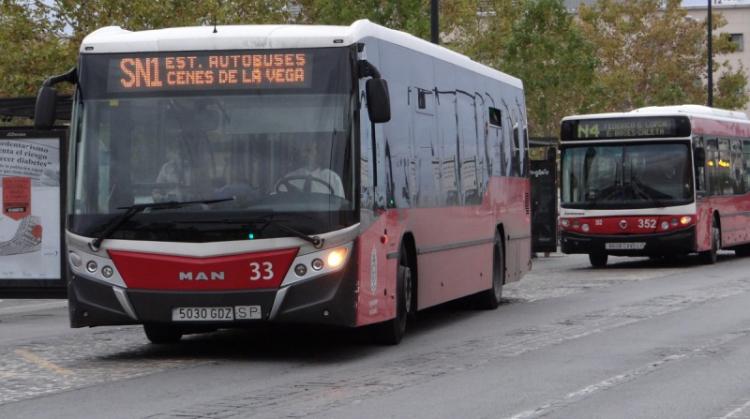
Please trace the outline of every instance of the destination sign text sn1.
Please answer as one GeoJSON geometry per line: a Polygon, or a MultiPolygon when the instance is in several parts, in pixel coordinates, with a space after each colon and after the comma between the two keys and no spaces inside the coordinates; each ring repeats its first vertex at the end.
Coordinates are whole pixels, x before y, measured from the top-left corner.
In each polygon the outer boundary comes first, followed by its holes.
{"type": "Polygon", "coordinates": [[[310,54],[294,52],[254,53],[201,53],[124,56],[110,59],[107,83],[107,90],[111,92],[127,92],[208,89],[304,88],[310,86],[312,63],[310,54]]]}

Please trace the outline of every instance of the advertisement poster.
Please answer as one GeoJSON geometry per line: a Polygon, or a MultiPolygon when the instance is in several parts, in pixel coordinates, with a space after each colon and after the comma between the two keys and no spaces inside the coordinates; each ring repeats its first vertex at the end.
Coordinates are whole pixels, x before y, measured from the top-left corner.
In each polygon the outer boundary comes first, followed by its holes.
{"type": "Polygon", "coordinates": [[[19,285],[36,280],[61,280],[61,273],[61,137],[56,137],[54,133],[47,133],[48,138],[28,132],[0,132],[0,280],[5,283],[18,281],[19,285]]]}

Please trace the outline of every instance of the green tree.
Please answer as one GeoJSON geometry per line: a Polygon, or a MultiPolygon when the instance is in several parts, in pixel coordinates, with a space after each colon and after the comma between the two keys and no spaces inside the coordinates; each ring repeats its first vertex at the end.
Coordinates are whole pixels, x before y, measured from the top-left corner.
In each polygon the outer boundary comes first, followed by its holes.
{"type": "MultiPolygon", "coordinates": [[[[579,12],[581,28],[586,37],[596,45],[596,54],[600,63],[593,82],[597,93],[591,97],[591,107],[598,111],[621,111],[648,105],[669,105],[687,103],[701,104],[706,102],[706,90],[704,86],[706,61],[705,23],[688,18],[680,0],[634,0],[628,1],[600,0],[592,6],[581,5],[579,12]]],[[[735,70],[726,63],[720,63],[716,103],[740,107],[748,101],[743,92],[747,78],[743,68],[735,70]]],[[[714,50],[719,54],[731,51],[731,44],[723,37],[717,36],[714,42],[714,50]]],[[[726,23],[717,15],[715,20],[717,28],[726,23]]]]}
{"type": "Polygon", "coordinates": [[[140,30],[179,26],[208,25],[212,23],[227,24],[282,23],[289,21],[291,17],[287,6],[288,2],[283,0],[210,0],[197,2],[177,0],[126,0],[0,0],[0,48],[4,53],[0,65],[0,97],[7,96],[33,95],[46,77],[61,73],[75,65],[79,47],[84,36],[99,28],[112,25],[121,26],[129,30],[140,30]]]}
{"type": "Polygon", "coordinates": [[[522,79],[525,86],[530,132],[532,136],[556,137],[559,130],[560,119],[567,115],[589,111],[591,94],[591,84],[597,64],[593,44],[586,40],[563,5],[562,0],[531,0],[524,4],[521,16],[513,25],[505,47],[501,54],[502,69],[522,79]]]}
{"type": "Polygon", "coordinates": [[[0,51],[4,51],[0,64],[0,96],[34,95],[45,77],[59,72],[75,63],[70,58],[68,42],[62,35],[65,29],[62,22],[48,19],[48,8],[42,3],[39,8],[34,2],[4,0],[0,0],[0,51]]]}
{"type": "Polygon", "coordinates": [[[430,32],[430,25],[429,2],[421,0],[352,0],[344,2],[337,0],[300,0],[301,12],[297,20],[301,23],[332,25],[348,25],[359,19],[368,19],[374,22],[391,28],[405,31],[422,38],[429,38],[430,32]]]}

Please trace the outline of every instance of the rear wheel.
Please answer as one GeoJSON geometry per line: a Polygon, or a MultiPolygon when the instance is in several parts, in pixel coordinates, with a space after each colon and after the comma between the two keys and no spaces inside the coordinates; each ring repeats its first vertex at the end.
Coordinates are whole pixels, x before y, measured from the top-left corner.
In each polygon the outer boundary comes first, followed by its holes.
{"type": "Polygon", "coordinates": [[[750,256],[750,245],[742,245],[735,248],[735,254],[739,257],[745,257],[750,256]]]}
{"type": "Polygon", "coordinates": [[[407,254],[403,246],[400,253],[399,262],[397,269],[396,299],[397,313],[395,318],[374,326],[373,330],[375,339],[378,343],[388,345],[396,345],[400,343],[406,331],[408,319],[412,316],[415,309],[414,299],[412,295],[414,290],[412,274],[407,254]]]}
{"type": "Polygon", "coordinates": [[[144,332],[151,343],[158,344],[170,344],[179,342],[183,334],[181,330],[169,324],[144,324],[144,332]]]}
{"type": "Polygon", "coordinates": [[[717,253],[721,245],[721,232],[718,223],[714,217],[712,225],[711,232],[711,249],[707,251],[700,253],[702,263],[707,264],[715,264],[717,261],[717,253]]]}
{"type": "Polygon", "coordinates": [[[502,239],[499,234],[496,234],[493,249],[492,288],[482,292],[478,296],[478,304],[480,308],[490,310],[496,309],[499,305],[501,301],[505,274],[504,257],[504,249],[502,239]]]}
{"type": "Polygon", "coordinates": [[[606,267],[608,259],[608,255],[605,253],[591,253],[589,254],[589,258],[591,265],[595,268],[602,268],[606,267]]]}

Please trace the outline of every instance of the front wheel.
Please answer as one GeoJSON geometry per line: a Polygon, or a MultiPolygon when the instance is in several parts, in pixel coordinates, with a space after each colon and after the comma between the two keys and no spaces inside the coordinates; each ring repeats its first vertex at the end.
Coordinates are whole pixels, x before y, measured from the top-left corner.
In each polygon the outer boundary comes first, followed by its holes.
{"type": "Polygon", "coordinates": [[[408,320],[412,315],[415,308],[414,299],[412,295],[414,288],[412,273],[406,251],[402,247],[397,272],[396,308],[397,313],[395,318],[374,326],[373,332],[375,341],[381,344],[388,345],[395,345],[399,344],[405,334],[408,320]]]}
{"type": "Polygon", "coordinates": [[[151,343],[158,344],[171,344],[179,342],[183,334],[181,330],[172,325],[166,324],[144,324],[144,332],[151,343]]]}
{"type": "Polygon", "coordinates": [[[711,231],[711,249],[707,251],[700,253],[702,263],[707,264],[715,264],[718,258],[717,253],[721,245],[721,232],[716,219],[713,220],[711,231]]]}
{"type": "Polygon", "coordinates": [[[589,255],[589,259],[592,266],[592,267],[597,268],[602,268],[606,267],[608,259],[608,255],[605,253],[592,253],[590,254],[589,255]]]}
{"type": "Polygon", "coordinates": [[[501,301],[505,274],[504,257],[504,249],[502,239],[499,234],[496,234],[493,249],[492,288],[482,292],[478,296],[478,304],[481,309],[493,310],[497,308],[501,301]]]}

